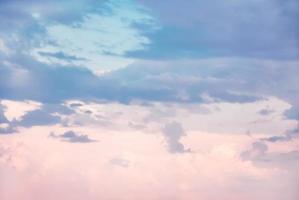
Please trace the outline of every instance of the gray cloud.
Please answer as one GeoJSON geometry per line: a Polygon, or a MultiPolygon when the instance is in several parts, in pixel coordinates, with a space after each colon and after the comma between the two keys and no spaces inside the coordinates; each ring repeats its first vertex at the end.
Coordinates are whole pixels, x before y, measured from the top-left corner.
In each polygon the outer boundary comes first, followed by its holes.
{"type": "Polygon", "coordinates": [[[83,104],[81,103],[72,103],[71,102],[70,107],[74,108],[83,106],[83,104]]]}
{"type": "MultiPolygon", "coordinates": [[[[53,125],[62,123],[61,117],[56,114],[64,115],[68,115],[72,113],[74,113],[74,111],[63,105],[59,104],[43,104],[42,107],[32,111],[30,111],[23,116],[21,118],[17,120],[15,119],[11,121],[9,121],[5,118],[3,118],[2,123],[0,120],[0,123],[4,124],[7,126],[4,128],[0,128],[0,133],[5,134],[18,132],[17,128],[20,127],[45,126],[43,125],[53,125]]],[[[1,120],[1,106],[0,108],[0,118],[1,120]]],[[[3,117],[5,117],[3,114],[2,112],[3,117]]]]}
{"type": "Polygon", "coordinates": [[[132,121],[128,122],[128,126],[133,129],[140,130],[145,130],[147,127],[145,124],[133,122],[132,121]]]}
{"type": "Polygon", "coordinates": [[[8,121],[4,114],[4,106],[0,104],[0,124],[5,123],[9,122],[8,121]]]}
{"type": "Polygon", "coordinates": [[[119,157],[116,157],[110,160],[110,164],[117,166],[123,167],[124,168],[128,168],[130,164],[130,161],[119,157]]]}
{"type": "Polygon", "coordinates": [[[245,151],[241,153],[240,157],[244,160],[249,160],[253,162],[256,165],[260,167],[266,167],[273,168],[273,166],[276,166],[285,169],[296,170],[299,166],[299,151],[294,150],[294,151],[285,152],[279,153],[281,152],[268,152],[268,147],[265,143],[261,141],[258,141],[253,143],[251,149],[245,151]]]}
{"type": "Polygon", "coordinates": [[[277,136],[273,136],[259,139],[262,141],[275,143],[276,142],[285,142],[295,139],[293,138],[298,138],[299,136],[299,123],[298,125],[295,129],[287,131],[282,135],[277,136]]]}
{"type": "MultiPolygon", "coordinates": [[[[53,102],[57,103],[70,99],[115,101],[123,103],[129,103],[135,100],[192,103],[205,101],[201,94],[209,94],[215,101],[236,102],[240,103],[256,101],[267,96],[276,96],[290,103],[293,107],[285,114],[288,118],[299,119],[299,110],[298,97],[299,91],[297,74],[299,74],[298,61],[292,59],[298,59],[298,28],[296,21],[299,15],[298,2],[294,0],[278,1],[279,0],[252,1],[248,2],[234,1],[224,3],[220,0],[206,1],[197,0],[185,1],[154,1],[142,0],[138,1],[152,8],[153,13],[159,14],[161,22],[164,27],[155,35],[151,35],[153,42],[149,52],[142,52],[146,55],[155,52],[159,55],[150,57],[157,60],[164,56],[172,60],[148,61],[138,62],[126,68],[111,72],[98,77],[86,69],[75,66],[69,67],[57,65],[53,66],[38,62],[23,51],[31,45],[32,30],[44,33],[32,15],[32,11],[44,11],[43,16],[50,21],[56,21],[69,24],[74,21],[80,20],[86,11],[93,12],[96,7],[93,1],[59,1],[43,2],[39,0],[31,0],[25,3],[17,0],[9,1],[0,1],[1,28],[0,35],[10,49],[17,49],[16,53],[9,55],[0,54],[0,98],[19,100],[29,99],[47,103],[53,102]],[[19,30],[19,42],[12,41],[11,30],[19,30]],[[224,60],[216,59],[221,56],[233,56],[238,59],[224,60]],[[270,58],[272,59],[245,59],[251,57],[270,58]],[[210,58],[209,62],[200,60],[201,57],[210,58]],[[198,60],[187,60],[188,56],[198,60]],[[211,54],[214,60],[205,54],[211,54]],[[61,4],[65,9],[60,11],[61,4]]],[[[54,56],[63,57],[67,59],[77,59],[57,52],[54,56]]]]}
{"type": "Polygon", "coordinates": [[[31,111],[27,113],[19,120],[15,120],[11,122],[12,125],[17,126],[29,127],[33,126],[52,125],[61,123],[61,119],[59,115],[58,117],[57,114],[68,115],[72,113],[74,113],[74,111],[63,105],[59,104],[43,104],[42,107],[36,110],[31,111]]]}
{"type": "Polygon", "coordinates": [[[261,110],[258,112],[260,115],[266,116],[271,114],[275,111],[268,108],[266,108],[261,110]]]}
{"type": "Polygon", "coordinates": [[[29,99],[39,101],[45,103],[55,102],[55,103],[70,99],[115,101],[127,104],[135,100],[173,102],[191,103],[195,102],[200,103],[206,100],[200,95],[207,94],[212,97],[215,101],[222,102],[242,103],[247,102],[252,102],[268,96],[274,96],[283,99],[293,106],[286,114],[287,118],[299,119],[299,106],[298,102],[299,92],[297,73],[299,75],[298,61],[292,60],[273,60],[234,58],[229,59],[191,60],[181,60],[147,61],[137,62],[125,68],[105,74],[99,77],[96,76],[86,69],[76,67],[54,66],[41,63],[36,61],[29,56],[20,52],[15,54],[11,55],[0,61],[0,98],[19,100],[29,99]]]}
{"type": "Polygon", "coordinates": [[[90,71],[81,68],[57,67],[52,67],[35,61],[27,57],[19,56],[13,60],[19,64],[19,68],[15,68],[3,63],[0,69],[0,98],[23,100],[24,99],[31,99],[45,103],[54,102],[60,102],[67,99],[98,100],[115,101],[123,103],[129,103],[134,100],[173,102],[196,103],[207,101],[200,94],[207,94],[216,101],[237,102],[241,103],[246,102],[252,102],[268,96],[275,96],[289,102],[293,107],[285,114],[290,118],[296,118],[299,109],[297,101],[299,92],[297,74],[299,74],[298,61],[280,61],[245,59],[188,60],[180,61],[146,61],[136,63],[126,68],[105,74],[100,77],[93,75],[90,71]],[[19,84],[11,84],[16,72],[25,74],[26,82],[19,84]],[[51,91],[51,93],[43,92],[45,91],[51,91]]]}
{"type": "Polygon", "coordinates": [[[69,142],[72,143],[87,143],[94,142],[97,140],[93,140],[88,137],[88,135],[79,134],[71,130],[69,131],[67,131],[62,134],[59,134],[57,135],[53,133],[49,133],[51,134],[48,136],[55,138],[59,138],[63,141],[69,142]]]}
{"type": "Polygon", "coordinates": [[[175,0],[167,0],[163,1],[155,0],[138,0],[151,8],[154,14],[158,17],[162,25],[162,30],[148,36],[153,41],[148,51],[142,52],[135,52],[131,55],[136,56],[158,59],[164,58],[193,57],[234,56],[283,59],[286,58],[298,58],[299,48],[298,38],[299,34],[299,30],[297,20],[299,17],[299,4],[297,0],[288,0],[282,1],[278,0],[248,1],[231,1],[213,0],[209,1],[199,0],[191,0],[187,1],[175,0]]]}
{"type": "Polygon", "coordinates": [[[49,57],[51,57],[64,60],[69,61],[86,60],[83,58],[79,58],[75,56],[71,56],[66,54],[63,52],[50,53],[48,52],[40,52],[38,53],[42,56],[49,57]]]}
{"type": "Polygon", "coordinates": [[[262,138],[261,141],[272,142],[282,142],[291,140],[291,137],[288,135],[285,135],[281,136],[273,136],[265,138],[262,138]]]}
{"type": "Polygon", "coordinates": [[[33,126],[44,125],[52,125],[60,123],[61,121],[60,117],[54,115],[46,111],[46,110],[45,110],[40,109],[36,110],[29,112],[25,115],[23,117],[20,121],[17,121],[11,122],[17,126],[29,127],[33,126]]]}
{"type": "Polygon", "coordinates": [[[2,125],[5,127],[0,127],[0,134],[9,134],[18,132],[15,126],[14,128],[10,123],[9,120],[5,117],[4,112],[5,107],[0,103],[0,125],[2,125]]]}
{"type": "Polygon", "coordinates": [[[246,151],[242,152],[241,157],[242,159],[247,160],[253,160],[258,159],[263,160],[260,158],[266,154],[268,150],[268,146],[263,142],[258,141],[253,143],[251,149],[250,149],[246,151]]]}
{"type": "Polygon", "coordinates": [[[169,152],[172,153],[181,153],[190,152],[190,149],[186,149],[182,143],[181,144],[180,139],[186,135],[184,130],[183,129],[181,124],[177,122],[172,122],[165,125],[162,130],[163,136],[165,137],[168,147],[169,152]]]}
{"type": "Polygon", "coordinates": [[[2,127],[0,127],[0,134],[8,134],[17,133],[18,132],[17,127],[11,126],[13,125],[8,124],[8,126],[4,128],[2,127]]]}

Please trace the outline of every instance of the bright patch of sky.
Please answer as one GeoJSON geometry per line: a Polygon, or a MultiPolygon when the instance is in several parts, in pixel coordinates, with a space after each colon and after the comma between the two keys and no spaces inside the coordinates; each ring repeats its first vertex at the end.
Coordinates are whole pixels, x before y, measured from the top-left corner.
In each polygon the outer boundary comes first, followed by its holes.
{"type": "MultiPolygon", "coordinates": [[[[77,65],[87,67],[97,74],[126,66],[134,61],[134,59],[125,57],[126,52],[145,49],[146,45],[150,44],[150,40],[143,35],[143,31],[137,26],[146,26],[148,31],[153,31],[158,28],[153,17],[152,19],[150,12],[143,7],[132,1],[128,0],[126,1],[110,1],[104,4],[103,8],[97,13],[87,13],[81,21],[77,21],[71,24],[57,23],[48,23],[44,24],[46,32],[46,38],[43,45],[32,50],[30,53],[40,61],[53,64],[53,63],[77,65]],[[65,56],[52,56],[57,54],[71,56],[73,59],[65,59],[65,56]]],[[[34,13],[33,17],[39,19],[40,14],[34,13]]]]}

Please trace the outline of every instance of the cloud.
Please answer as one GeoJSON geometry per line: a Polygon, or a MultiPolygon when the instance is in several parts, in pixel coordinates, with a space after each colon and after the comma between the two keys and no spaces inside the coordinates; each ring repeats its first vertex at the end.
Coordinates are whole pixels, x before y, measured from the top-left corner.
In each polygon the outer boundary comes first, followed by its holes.
{"type": "Polygon", "coordinates": [[[65,53],[61,52],[52,52],[54,53],[48,52],[38,52],[41,56],[52,57],[58,59],[60,59],[65,60],[71,62],[71,61],[86,60],[82,58],[79,58],[75,56],[66,55],[65,53]]]}
{"type": "Polygon", "coordinates": [[[268,108],[266,108],[259,111],[259,113],[260,115],[267,116],[273,113],[274,111],[268,108]]]}
{"type": "Polygon", "coordinates": [[[20,126],[29,127],[39,125],[51,125],[56,124],[61,122],[61,120],[59,116],[56,116],[44,110],[37,110],[27,113],[20,121],[16,121],[15,123],[20,126]]]}
{"type": "Polygon", "coordinates": [[[273,136],[265,138],[262,138],[261,141],[272,142],[280,142],[287,141],[291,140],[291,137],[287,135],[285,136],[273,136]]]}
{"type": "Polygon", "coordinates": [[[8,121],[5,115],[4,114],[4,109],[5,107],[4,106],[0,104],[0,124],[5,123],[9,122],[8,121]]]}
{"type": "Polygon", "coordinates": [[[201,0],[179,1],[181,0],[167,0],[162,2],[158,0],[138,0],[153,10],[154,16],[158,17],[162,25],[162,29],[152,34],[149,34],[149,38],[153,41],[146,52],[137,51],[132,56],[139,56],[143,58],[160,59],[174,59],[182,57],[200,57],[204,58],[209,57],[229,56],[236,57],[254,57],[275,59],[298,58],[299,47],[298,44],[298,38],[299,32],[297,20],[299,16],[298,1],[294,0],[278,1],[280,0],[246,1],[234,1],[224,2],[220,0],[205,1],[201,0]]]}
{"type": "Polygon", "coordinates": [[[172,153],[181,153],[190,152],[190,149],[186,149],[182,143],[181,143],[180,139],[186,135],[180,123],[176,122],[172,122],[165,125],[162,130],[163,136],[165,137],[168,147],[169,152],[172,153]]]}
{"type": "Polygon", "coordinates": [[[70,107],[73,108],[79,107],[85,105],[82,103],[72,103],[71,102],[70,107]]]}
{"type": "Polygon", "coordinates": [[[17,101],[5,100],[1,100],[0,105],[1,103],[4,107],[4,112],[3,112],[6,118],[10,121],[14,120],[18,120],[24,116],[28,112],[36,110],[40,108],[42,104],[38,102],[30,101],[27,100],[23,101],[17,101]]]}
{"type": "Polygon", "coordinates": [[[243,152],[242,151],[241,158],[245,160],[249,160],[262,159],[262,155],[263,156],[267,153],[268,149],[268,146],[263,142],[258,141],[253,143],[251,149],[243,152]]]}
{"type": "Polygon", "coordinates": [[[0,125],[2,125],[0,128],[0,133],[10,133],[19,132],[16,130],[20,127],[24,127],[29,128],[33,126],[42,126],[53,125],[58,124],[63,125],[63,121],[61,117],[70,115],[75,112],[64,105],[60,104],[41,104],[38,102],[33,102],[27,101],[23,102],[15,101],[14,102],[5,100],[1,102],[6,105],[6,112],[10,111],[9,112],[10,120],[7,119],[1,112],[1,103],[0,106],[0,125]]]}
{"type": "Polygon", "coordinates": [[[130,121],[129,120],[128,125],[129,127],[136,130],[144,130],[148,127],[144,124],[142,123],[137,123],[130,121]]]}
{"type": "Polygon", "coordinates": [[[142,50],[151,42],[144,34],[145,30],[152,31],[156,28],[154,19],[145,7],[132,0],[120,1],[103,0],[101,1],[85,0],[81,1],[77,0],[73,1],[67,0],[62,2],[56,0],[44,3],[38,0],[34,0],[25,4],[20,1],[0,1],[0,15],[2,20],[0,23],[0,51],[7,52],[6,48],[13,49],[12,54],[19,53],[29,56],[41,62],[53,65],[79,66],[88,68],[95,73],[99,73],[122,67],[132,63],[132,59],[124,56],[126,52],[135,50],[142,50]],[[142,29],[137,27],[142,25],[142,29]]]}
{"type": "Polygon", "coordinates": [[[88,137],[88,135],[79,134],[71,130],[69,131],[67,131],[62,134],[59,134],[57,135],[53,133],[49,133],[51,134],[48,136],[55,138],[59,138],[63,141],[69,142],[72,143],[87,143],[94,142],[97,140],[93,140],[88,137]]]}
{"type": "Polygon", "coordinates": [[[248,160],[252,162],[256,165],[260,167],[265,167],[269,168],[278,167],[282,169],[287,169],[291,171],[289,172],[295,172],[299,166],[299,151],[295,149],[296,150],[282,151],[273,151],[275,152],[269,151],[269,146],[265,144],[264,141],[257,141],[252,144],[252,148],[241,153],[240,157],[244,160],[248,160]]]}
{"type": "MultiPolygon", "coordinates": [[[[127,103],[135,100],[158,101],[197,102],[206,101],[201,94],[206,94],[217,101],[240,102],[251,102],[268,95],[275,96],[288,100],[294,107],[285,114],[290,118],[298,118],[298,91],[296,74],[298,74],[298,60],[277,59],[270,56],[270,59],[249,59],[242,55],[227,55],[217,54],[212,58],[204,59],[200,56],[192,57],[180,56],[175,53],[175,46],[183,50],[176,42],[183,42],[186,47],[192,47],[196,42],[195,50],[204,43],[208,46],[219,37],[220,45],[229,50],[231,42],[241,44],[241,48],[249,47],[255,43],[248,40],[237,41],[236,37],[228,43],[220,41],[229,39],[219,34],[205,33],[211,35],[212,39],[202,37],[195,31],[188,31],[194,27],[200,27],[198,23],[209,31],[220,28],[223,23],[232,25],[232,35],[243,36],[242,30],[246,30],[245,35],[268,49],[275,49],[263,44],[259,40],[268,42],[267,38],[271,39],[270,44],[283,41],[290,50],[295,43],[276,38],[282,36],[296,41],[293,37],[285,36],[291,33],[293,18],[298,15],[295,8],[296,2],[289,0],[284,3],[266,1],[260,2],[232,2],[224,4],[218,0],[214,0],[215,5],[201,1],[163,3],[153,4],[154,1],[139,1],[150,7],[152,11],[133,1],[113,3],[109,1],[87,4],[80,1],[50,2],[44,4],[40,1],[36,0],[25,5],[22,1],[1,1],[1,9],[6,10],[7,15],[3,14],[7,20],[2,20],[1,38],[9,48],[18,49],[13,54],[1,59],[0,80],[0,97],[11,99],[34,99],[42,102],[61,101],[68,99],[97,99],[127,103]],[[90,51],[108,56],[119,56],[130,59],[126,54],[133,49],[146,48],[148,37],[143,34],[156,26],[154,17],[150,13],[163,13],[160,20],[165,27],[162,31],[166,31],[168,26],[178,26],[178,30],[166,36],[172,41],[172,45],[162,45],[156,53],[171,52],[178,59],[168,60],[144,60],[130,64],[127,68],[104,74],[100,78],[83,68],[91,68],[88,63],[80,64],[79,68],[77,62],[85,62],[86,58],[82,58],[83,53],[90,51]],[[76,35],[87,29],[93,32],[102,32],[98,26],[108,31],[107,35],[99,37],[104,41],[93,42],[97,35],[91,34],[91,37],[81,37],[79,41],[76,35]],[[250,21],[246,29],[240,28],[239,24],[246,23],[247,16],[254,19],[259,15],[261,20],[250,21]],[[180,29],[186,29],[188,33],[194,33],[194,37],[179,35],[181,39],[171,39],[181,33],[180,29]],[[175,6],[187,8],[181,10],[182,20],[169,7],[175,6]],[[269,23],[269,27],[280,31],[267,31],[255,32],[263,25],[269,23]],[[119,26],[126,29],[128,38],[115,37],[122,31],[116,30],[119,26]],[[60,44],[74,37],[76,42],[69,45],[60,44]],[[22,30],[19,35],[8,37],[13,30],[22,30]],[[5,21],[13,22],[11,29],[6,28],[5,21]],[[224,9],[236,11],[240,10],[245,12],[217,12],[224,9]],[[257,8],[257,15],[253,17],[251,8],[257,8]],[[267,9],[265,13],[261,12],[267,5],[275,11],[267,9]],[[52,63],[52,59],[64,60],[64,62],[52,63]],[[247,30],[251,25],[253,30],[256,35],[247,30]],[[123,43],[117,39],[127,42],[133,40],[133,44],[123,43]],[[88,45],[83,40],[87,40],[92,44],[88,45]],[[63,10],[60,5],[68,5],[63,10]],[[229,58],[224,58],[219,56],[234,56],[229,58]],[[172,49],[165,52],[164,47],[172,49]],[[140,28],[144,24],[148,29],[140,28]],[[288,15],[277,15],[282,12],[288,15]],[[271,37],[271,34],[280,34],[276,36],[271,37]],[[28,48],[32,54],[26,53],[28,48]],[[19,14],[12,17],[12,13],[19,14]],[[264,37],[257,39],[257,35],[264,37]],[[36,56],[45,58],[40,60],[36,56]],[[43,91],[52,91],[49,94],[43,91]],[[235,17],[235,14],[243,17],[235,17]],[[67,34],[60,33],[70,33],[72,37],[67,34]],[[134,41],[138,37],[140,41],[134,41]],[[55,46],[50,48],[44,46],[55,46]],[[34,47],[36,51],[31,52],[34,47]],[[197,11],[203,9],[201,13],[197,11]],[[48,6],[47,10],[43,9],[48,6]]],[[[108,65],[109,62],[99,58],[100,62],[95,65],[108,65]]],[[[250,51],[259,52],[255,48],[261,48],[255,45],[250,51]]],[[[158,42],[168,41],[162,36],[163,40],[157,39],[158,42]]],[[[217,50],[224,48],[211,45],[217,50]]],[[[204,48],[199,52],[210,52],[204,48]]],[[[115,64],[118,68],[123,62],[115,64]]],[[[238,49],[233,52],[242,52],[238,49]]],[[[224,35],[230,34],[222,31],[224,35]]]]}
{"type": "Polygon", "coordinates": [[[115,166],[123,167],[124,168],[128,168],[130,164],[130,161],[119,157],[116,157],[110,160],[110,164],[114,165],[115,166]]]}
{"type": "Polygon", "coordinates": [[[286,142],[290,141],[299,137],[299,123],[298,126],[295,128],[291,130],[286,131],[284,134],[285,135],[273,136],[263,138],[259,139],[262,141],[274,143],[277,142],[286,142]]]}
{"type": "Polygon", "coordinates": [[[39,106],[25,111],[15,104],[9,109],[7,105],[0,103],[0,133],[5,134],[18,132],[22,134],[2,135],[0,145],[0,199],[53,199],[127,199],[196,199],[200,196],[204,199],[298,199],[297,189],[299,161],[298,146],[298,128],[292,129],[299,119],[299,103],[298,10],[298,0],[206,1],[200,0],[179,1],[175,0],[55,0],[51,1],[35,0],[0,0],[0,98],[17,101],[23,105],[30,100],[41,102],[39,106]],[[88,134],[96,131],[100,133],[102,144],[96,146],[97,136],[88,134]],[[253,138],[258,138],[248,149],[243,149],[253,138]]]}
{"type": "Polygon", "coordinates": [[[61,117],[58,115],[68,115],[74,112],[66,107],[60,104],[43,104],[41,107],[35,110],[27,112],[24,116],[20,117],[22,119],[14,120],[10,123],[15,126],[20,126],[27,127],[36,126],[51,125],[58,124],[62,122],[61,117]]]}
{"type": "Polygon", "coordinates": [[[0,123],[0,134],[9,134],[16,133],[18,132],[17,128],[8,123],[0,123]]]}
{"type": "MultiPolygon", "coordinates": [[[[259,100],[272,97],[278,98],[291,104],[291,111],[296,114],[296,110],[299,106],[297,102],[299,92],[297,75],[299,72],[298,61],[282,61],[262,60],[235,58],[199,60],[163,61],[142,61],[123,69],[105,74],[100,77],[93,75],[90,71],[80,68],[58,67],[53,67],[22,57],[18,57],[15,61],[25,63],[24,66],[16,68],[4,63],[2,68],[0,68],[0,98],[20,100],[29,99],[41,102],[45,104],[54,103],[58,103],[70,99],[74,99],[86,101],[118,102],[126,104],[129,104],[135,101],[146,102],[182,103],[186,104],[193,103],[207,103],[218,102],[241,103],[257,102],[259,100]],[[16,77],[16,70],[22,70],[27,72],[16,77]],[[181,98],[182,90],[187,98],[181,98]],[[17,83],[22,80],[25,82],[17,83]],[[50,93],[43,91],[52,91],[50,93]]],[[[293,119],[296,115],[289,116],[287,111],[286,116],[293,119]]]]}
{"type": "Polygon", "coordinates": [[[8,54],[10,51],[7,47],[2,39],[0,37],[0,52],[6,54],[8,54]]]}

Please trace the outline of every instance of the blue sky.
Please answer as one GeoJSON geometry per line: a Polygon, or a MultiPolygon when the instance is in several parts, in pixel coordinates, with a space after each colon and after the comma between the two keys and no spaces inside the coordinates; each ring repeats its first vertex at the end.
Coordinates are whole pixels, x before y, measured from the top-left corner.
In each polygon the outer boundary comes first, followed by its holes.
{"type": "Polygon", "coordinates": [[[38,0],[0,0],[0,175],[7,177],[0,180],[0,200],[32,200],[31,194],[36,193],[40,199],[52,200],[44,194],[57,193],[56,199],[97,199],[104,196],[108,199],[120,199],[122,195],[129,199],[196,199],[200,196],[207,200],[220,199],[242,199],[297,200],[298,174],[295,169],[299,166],[298,152],[299,88],[299,2],[295,0],[252,0],[248,1],[196,0],[63,0],[44,1],[38,0]],[[59,191],[67,185],[78,191],[76,196],[67,191],[59,191]],[[159,169],[159,161],[172,168],[167,172],[159,169]],[[136,175],[145,168],[149,175],[139,179],[136,175]],[[34,148],[49,156],[43,159],[34,148]],[[12,192],[12,184],[17,185],[17,193],[12,192]],[[62,157],[78,154],[76,159],[62,157]],[[103,185],[104,190],[97,190],[97,185],[103,185]],[[75,181],[70,183],[68,177],[75,177],[75,181]],[[23,184],[29,185],[25,192],[22,188],[23,184]],[[55,149],[60,149],[61,155],[55,154],[55,149]],[[87,173],[81,175],[81,169],[86,169],[87,173]],[[217,179],[218,174],[223,174],[223,179],[217,179]],[[213,186],[219,193],[213,194],[213,186]],[[124,186],[118,178],[123,177],[124,186]],[[81,181],[85,187],[78,187],[81,181]],[[218,161],[224,164],[217,167],[218,161]],[[121,195],[117,195],[113,190],[118,191],[121,195]],[[104,183],[102,178],[110,180],[104,183]],[[264,189],[257,189],[266,184],[264,189]],[[146,193],[152,194],[145,198],[146,193]]]}

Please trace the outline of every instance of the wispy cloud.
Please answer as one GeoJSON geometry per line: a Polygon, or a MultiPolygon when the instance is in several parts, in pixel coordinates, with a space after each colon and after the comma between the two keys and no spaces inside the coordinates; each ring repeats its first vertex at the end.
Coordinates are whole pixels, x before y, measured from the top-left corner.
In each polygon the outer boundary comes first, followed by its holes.
{"type": "Polygon", "coordinates": [[[79,134],[71,130],[69,131],[67,131],[62,134],[49,133],[51,134],[49,136],[53,138],[59,138],[63,141],[69,142],[72,143],[87,143],[94,142],[97,140],[93,140],[88,137],[88,135],[79,134]]]}

